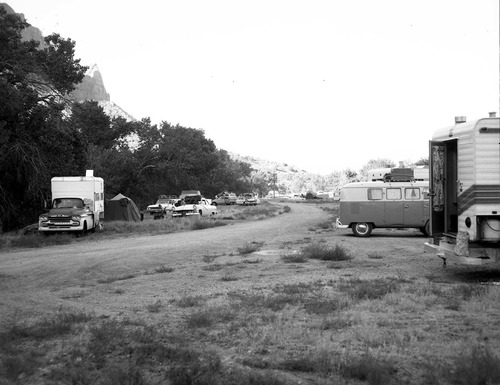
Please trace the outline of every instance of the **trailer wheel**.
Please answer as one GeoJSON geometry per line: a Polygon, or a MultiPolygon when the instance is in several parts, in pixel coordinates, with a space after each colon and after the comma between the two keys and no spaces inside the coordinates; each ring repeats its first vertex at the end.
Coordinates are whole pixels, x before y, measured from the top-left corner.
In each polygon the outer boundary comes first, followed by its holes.
{"type": "Polygon", "coordinates": [[[367,237],[371,234],[373,227],[371,223],[361,222],[357,223],[352,224],[352,231],[355,236],[360,237],[367,237]]]}
{"type": "Polygon", "coordinates": [[[427,221],[424,227],[419,228],[419,229],[423,235],[428,236],[430,235],[430,221],[427,221]]]}

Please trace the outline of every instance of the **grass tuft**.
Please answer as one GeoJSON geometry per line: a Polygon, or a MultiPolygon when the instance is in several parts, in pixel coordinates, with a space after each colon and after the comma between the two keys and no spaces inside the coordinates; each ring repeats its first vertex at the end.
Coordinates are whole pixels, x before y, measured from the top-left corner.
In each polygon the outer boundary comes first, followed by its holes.
{"type": "Polygon", "coordinates": [[[291,253],[287,254],[284,254],[280,256],[281,260],[286,263],[303,263],[307,262],[309,258],[303,254],[301,253],[291,253]]]}
{"type": "Polygon", "coordinates": [[[319,244],[311,244],[303,248],[301,252],[304,256],[310,259],[317,259],[325,261],[341,261],[350,260],[351,258],[347,250],[343,246],[337,245],[333,247],[328,247],[327,245],[319,244]]]}
{"type": "Polygon", "coordinates": [[[259,250],[260,250],[264,243],[263,242],[259,242],[253,241],[254,242],[249,242],[244,245],[245,246],[239,247],[237,248],[237,252],[241,255],[245,255],[250,254],[259,250]]]}

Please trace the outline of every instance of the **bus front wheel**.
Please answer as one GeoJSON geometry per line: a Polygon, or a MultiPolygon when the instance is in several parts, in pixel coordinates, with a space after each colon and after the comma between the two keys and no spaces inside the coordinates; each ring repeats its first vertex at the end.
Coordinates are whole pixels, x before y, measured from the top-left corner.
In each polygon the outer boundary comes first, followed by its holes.
{"type": "Polygon", "coordinates": [[[360,222],[352,225],[352,230],[355,236],[360,237],[367,237],[371,234],[373,227],[371,223],[360,222]]]}

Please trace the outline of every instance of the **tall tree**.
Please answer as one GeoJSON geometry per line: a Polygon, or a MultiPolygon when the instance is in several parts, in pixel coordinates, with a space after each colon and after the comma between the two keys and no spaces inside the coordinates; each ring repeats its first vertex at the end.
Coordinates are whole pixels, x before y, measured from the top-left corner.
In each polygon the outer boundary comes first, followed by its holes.
{"type": "Polygon", "coordinates": [[[62,125],[63,111],[67,106],[67,93],[74,89],[74,84],[82,81],[86,69],[74,57],[74,42],[54,34],[45,38],[45,44],[42,49],[39,42],[21,40],[21,30],[29,25],[14,14],[8,14],[0,5],[0,223],[0,228],[4,231],[15,228],[30,220],[35,220],[38,213],[54,167],[69,168],[76,166],[73,161],[80,150],[78,137],[62,125]],[[55,137],[60,142],[54,143],[55,137]],[[65,160],[61,166],[61,159],[65,160]]]}

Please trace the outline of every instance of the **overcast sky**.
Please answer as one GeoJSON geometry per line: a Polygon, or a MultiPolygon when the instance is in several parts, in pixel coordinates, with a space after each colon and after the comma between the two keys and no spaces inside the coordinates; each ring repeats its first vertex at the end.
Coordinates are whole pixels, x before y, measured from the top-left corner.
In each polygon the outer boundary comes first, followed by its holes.
{"type": "Polygon", "coordinates": [[[112,100],[138,120],[149,116],[153,123],[167,122],[200,129],[220,148],[237,153],[285,163],[310,171],[324,174],[349,168],[356,171],[371,159],[386,158],[395,161],[415,161],[428,155],[428,142],[435,130],[453,124],[455,115],[466,116],[468,120],[479,119],[499,110],[499,0],[266,0],[174,0],[143,1],[9,0],[8,4],[46,35],[55,32],[76,42],[76,54],[84,65],[97,64],[112,100]]]}

